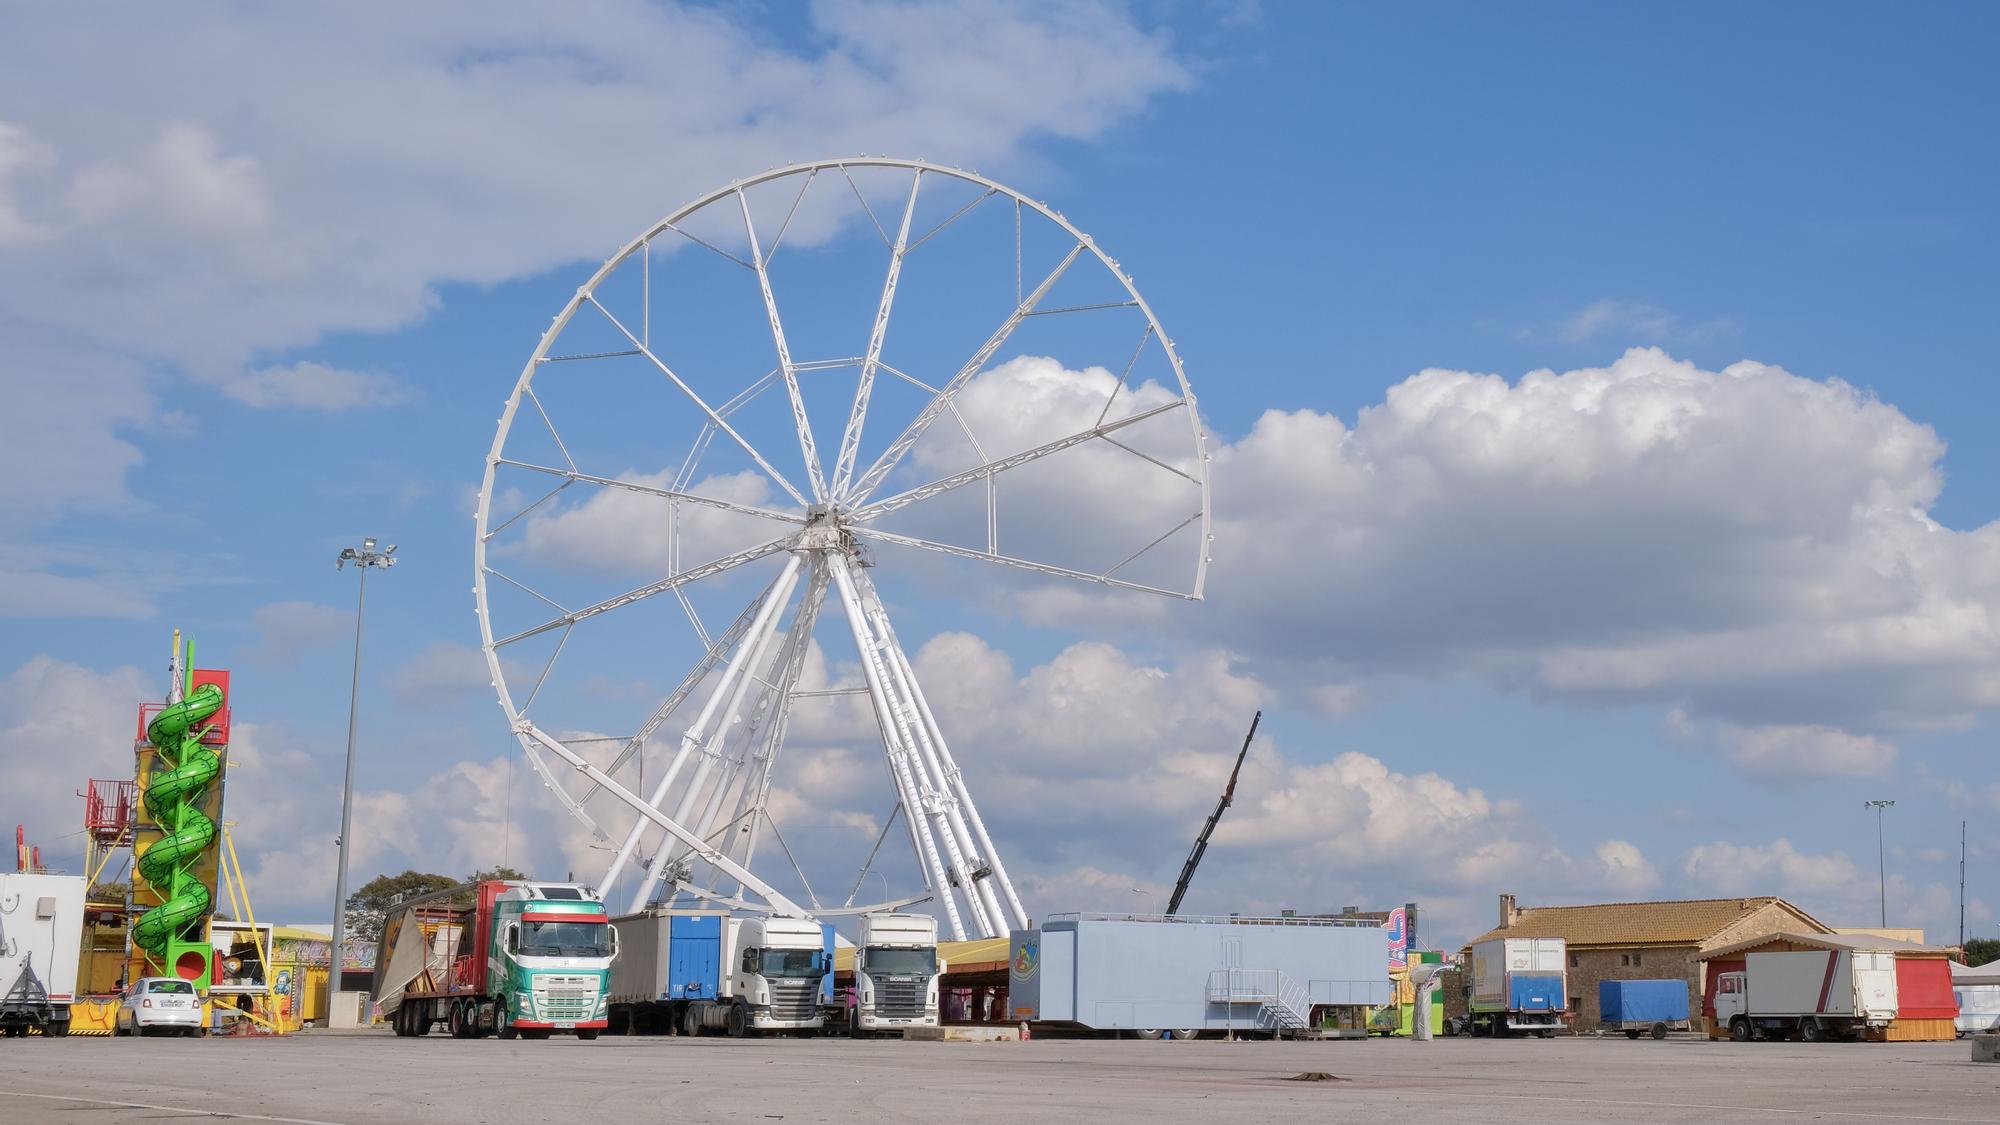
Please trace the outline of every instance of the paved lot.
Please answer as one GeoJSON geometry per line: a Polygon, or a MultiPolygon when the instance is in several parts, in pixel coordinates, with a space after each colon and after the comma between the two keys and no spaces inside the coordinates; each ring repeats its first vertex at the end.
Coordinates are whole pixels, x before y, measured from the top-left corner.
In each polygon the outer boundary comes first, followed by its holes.
{"type": "Polygon", "coordinates": [[[397,1039],[387,1033],[318,1032],[277,1040],[14,1039],[0,1042],[0,1122],[116,1123],[210,1116],[239,1120],[320,1123],[564,1123],[912,1121],[950,1125],[984,1122],[1349,1121],[1575,1122],[2000,1121],[2000,1066],[1971,1064],[1967,1044],[1747,1044],[1610,1040],[1261,1043],[1040,1041],[983,1044],[651,1038],[518,1042],[397,1039]],[[1282,1079],[1309,1070],[1330,1072],[1346,1081],[1299,1082],[1282,1079]]]}

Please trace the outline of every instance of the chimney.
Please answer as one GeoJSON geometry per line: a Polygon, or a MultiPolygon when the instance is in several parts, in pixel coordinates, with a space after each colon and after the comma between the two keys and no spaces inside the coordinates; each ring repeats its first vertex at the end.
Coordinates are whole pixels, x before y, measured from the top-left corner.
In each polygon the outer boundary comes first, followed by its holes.
{"type": "Polygon", "coordinates": [[[1499,894],[1499,928],[1505,929],[1511,927],[1518,917],[1519,911],[1516,905],[1516,897],[1512,894],[1499,894]]]}

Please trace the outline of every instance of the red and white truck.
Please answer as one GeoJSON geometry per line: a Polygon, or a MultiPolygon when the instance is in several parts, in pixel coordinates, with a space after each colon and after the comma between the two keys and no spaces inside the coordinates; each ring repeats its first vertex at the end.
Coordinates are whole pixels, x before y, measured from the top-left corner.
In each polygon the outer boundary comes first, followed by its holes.
{"type": "Polygon", "coordinates": [[[1872,1029],[1885,1027],[1896,1018],[1898,1001],[1896,962],[1894,953],[1829,949],[1747,953],[1742,970],[1720,973],[1713,1001],[1716,1023],[1736,1041],[1788,1038],[1795,1034],[1808,1042],[1859,1036],[1872,1029]]]}

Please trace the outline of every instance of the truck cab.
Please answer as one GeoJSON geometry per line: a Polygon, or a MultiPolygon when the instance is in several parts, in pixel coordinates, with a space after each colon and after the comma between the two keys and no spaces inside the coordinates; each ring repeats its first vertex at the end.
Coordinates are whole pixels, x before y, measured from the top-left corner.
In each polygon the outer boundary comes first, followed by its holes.
{"type": "Polygon", "coordinates": [[[499,1021],[499,1031],[574,1031],[579,1038],[592,1039],[606,1025],[609,968],[617,950],[617,935],[601,904],[580,891],[574,898],[545,896],[572,888],[512,887],[498,896],[492,912],[492,938],[488,953],[489,989],[496,985],[505,1018],[499,1021]]]}
{"type": "Polygon", "coordinates": [[[712,1024],[718,1016],[725,1031],[736,1036],[748,1030],[799,1031],[816,1030],[822,1026],[821,1000],[832,968],[826,927],[814,919],[754,916],[730,919],[726,927],[730,941],[725,962],[727,1005],[703,1022],[712,1024]]]}
{"type": "Polygon", "coordinates": [[[848,1027],[855,1032],[892,1031],[910,1027],[935,1027],[939,1025],[939,980],[941,969],[937,956],[937,919],[921,914],[872,913],[863,915],[854,965],[856,1005],[848,1027]]]}

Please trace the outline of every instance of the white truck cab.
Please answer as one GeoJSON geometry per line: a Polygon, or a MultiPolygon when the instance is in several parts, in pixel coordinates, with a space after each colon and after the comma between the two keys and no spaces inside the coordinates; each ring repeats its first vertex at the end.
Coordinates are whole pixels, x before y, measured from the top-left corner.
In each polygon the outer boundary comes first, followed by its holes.
{"type": "Polygon", "coordinates": [[[849,1024],[850,1030],[859,1033],[902,1030],[911,1027],[935,1027],[939,1025],[939,980],[942,969],[937,956],[937,919],[924,914],[872,913],[863,915],[854,964],[855,1008],[849,1024]]]}
{"type": "Polygon", "coordinates": [[[683,1031],[689,1034],[718,1030],[734,1037],[756,1032],[816,1033],[825,1021],[821,1010],[822,991],[832,969],[826,927],[810,918],[747,916],[727,919],[723,927],[721,982],[717,999],[694,1001],[685,1008],[683,1031]]]}

